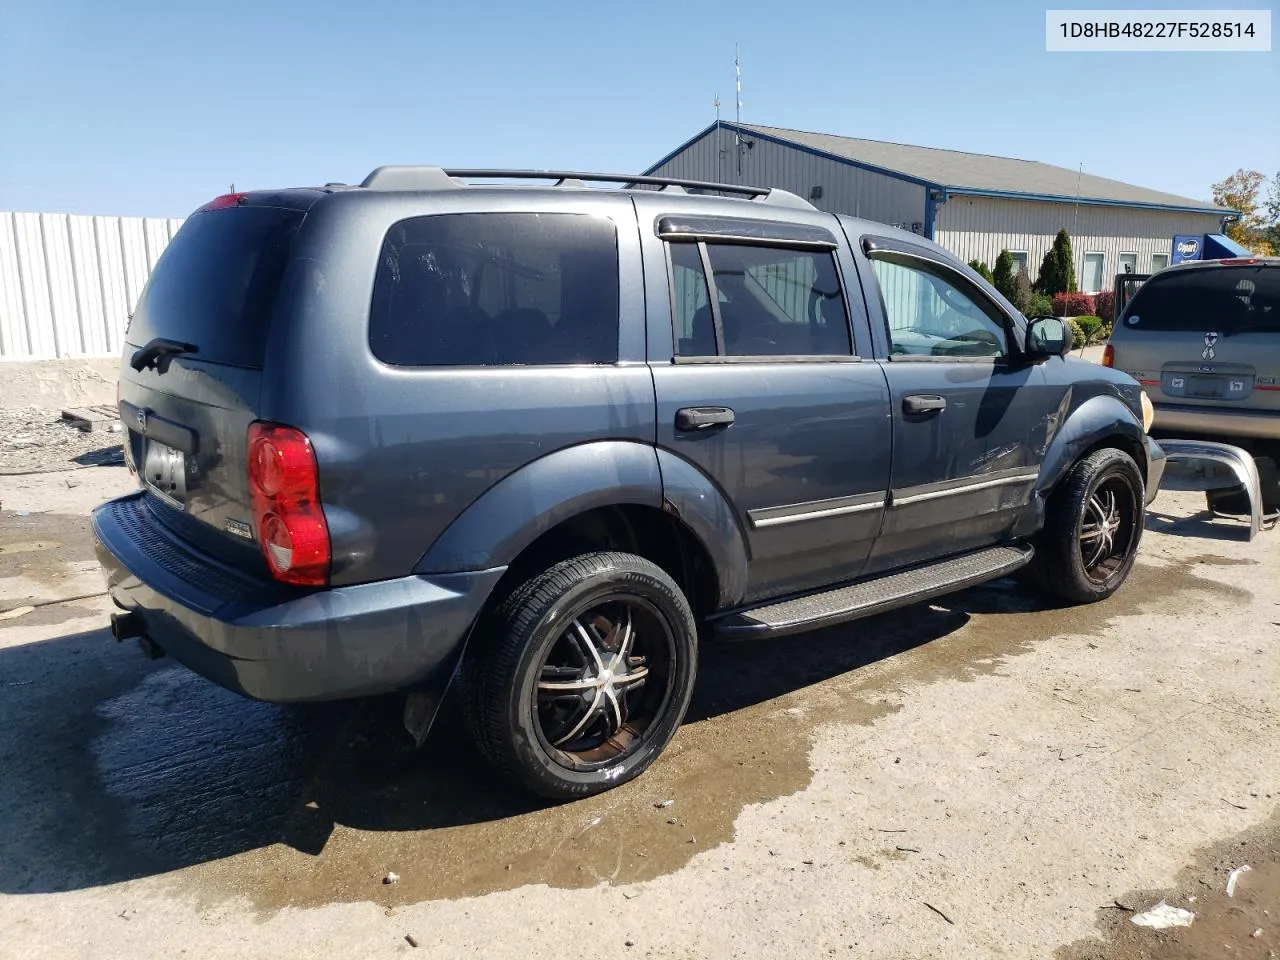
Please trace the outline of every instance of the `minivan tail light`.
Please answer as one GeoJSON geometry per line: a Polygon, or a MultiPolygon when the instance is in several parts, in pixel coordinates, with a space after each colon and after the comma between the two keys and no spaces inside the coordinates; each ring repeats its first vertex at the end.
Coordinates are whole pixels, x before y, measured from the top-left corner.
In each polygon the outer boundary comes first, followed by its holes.
{"type": "Polygon", "coordinates": [[[1101,362],[1104,367],[1114,367],[1114,348],[1112,344],[1109,343],[1105,346],[1101,362]]]}
{"type": "Polygon", "coordinates": [[[260,546],[273,576],[284,583],[322,587],[327,583],[331,556],[329,534],[319,494],[318,470],[314,451],[308,436],[293,427],[259,421],[250,425],[247,444],[249,482],[256,530],[260,546]]]}

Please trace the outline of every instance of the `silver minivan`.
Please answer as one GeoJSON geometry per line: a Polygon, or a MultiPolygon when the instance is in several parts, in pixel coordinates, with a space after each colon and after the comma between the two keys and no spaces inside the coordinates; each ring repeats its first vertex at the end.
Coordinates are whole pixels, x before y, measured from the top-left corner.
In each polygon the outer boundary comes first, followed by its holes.
{"type": "Polygon", "coordinates": [[[1242,258],[1182,263],[1168,268],[1147,279],[1122,309],[1105,350],[1103,363],[1127,372],[1145,388],[1155,407],[1155,427],[1164,433],[1191,434],[1226,440],[1241,438],[1280,440],[1280,258],[1242,258]]]}

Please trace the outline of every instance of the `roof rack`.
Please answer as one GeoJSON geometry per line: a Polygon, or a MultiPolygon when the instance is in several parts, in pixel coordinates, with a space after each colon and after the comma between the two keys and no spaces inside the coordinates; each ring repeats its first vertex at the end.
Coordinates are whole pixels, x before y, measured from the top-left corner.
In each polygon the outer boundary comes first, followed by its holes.
{"type": "Polygon", "coordinates": [[[468,169],[446,169],[436,166],[389,165],[375,168],[360,185],[369,189],[394,191],[451,189],[466,185],[461,181],[469,179],[531,179],[555,181],[554,186],[585,186],[586,182],[619,183],[627,186],[652,185],[665,189],[674,188],[673,192],[682,192],[686,189],[734,194],[773,203],[812,209],[812,205],[797,195],[775,188],[643,175],[598,173],[550,170],[468,169]]]}

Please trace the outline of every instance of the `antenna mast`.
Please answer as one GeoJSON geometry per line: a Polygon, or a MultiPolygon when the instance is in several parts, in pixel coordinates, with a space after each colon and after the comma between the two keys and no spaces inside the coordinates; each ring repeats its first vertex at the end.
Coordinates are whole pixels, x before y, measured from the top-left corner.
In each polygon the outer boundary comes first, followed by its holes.
{"type": "Polygon", "coordinates": [[[1079,204],[1081,189],[1081,182],[1083,165],[1081,161],[1078,168],[1077,187],[1077,192],[1073,216],[1073,234],[1078,233],[1078,220],[1079,204]]]}
{"type": "Polygon", "coordinates": [[[740,179],[742,174],[742,141],[740,129],[741,117],[741,80],[740,57],[740,44],[735,41],[735,72],[736,102],[735,121],[739,129],[735,129],[735,145],[737,156],[737,171],[740,179]]]}
{"type": "Polygon", "coordinates": [[[717,179],[723,180],[722,166],[724,149],[723,151],[720,125],[721,121],[721,100],[717,91],[714,99],[715,117],[715,145],[717,156],[717,179]]]}

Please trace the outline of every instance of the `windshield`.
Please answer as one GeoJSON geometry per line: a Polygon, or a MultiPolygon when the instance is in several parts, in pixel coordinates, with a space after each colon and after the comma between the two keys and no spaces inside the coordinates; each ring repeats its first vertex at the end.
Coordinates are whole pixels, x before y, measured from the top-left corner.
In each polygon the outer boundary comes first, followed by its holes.
{"type": "Polygon", "coordinates": [[[1269,265],[1250,267],[1200,268],[1153,277],[1139,289],[1125,311],[1125,325],[1131,329],[1214,331],[1227,335],[1249,332],[1280,332],[1280,267],[1269,265]]]}

